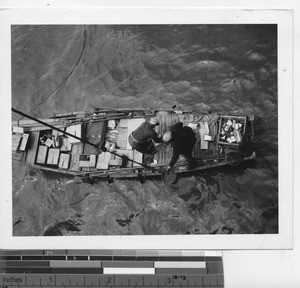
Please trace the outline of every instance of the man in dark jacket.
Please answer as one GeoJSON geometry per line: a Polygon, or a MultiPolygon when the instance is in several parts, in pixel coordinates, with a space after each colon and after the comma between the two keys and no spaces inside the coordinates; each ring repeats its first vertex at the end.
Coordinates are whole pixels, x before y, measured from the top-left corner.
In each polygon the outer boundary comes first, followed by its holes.
{"type": "Polygon", "coordinates": [[[129,143],[132,147],[134,149],[142,153],[153,154],[157,152],[154,145],[153,141],[157,143],[163,142],[162,141],[161,136],[157,134],[154,130],[155,126],[159,125],[158,119],[154,117],[153,117],[148,120],[147,120],[139,126],[136,130],[131,133],[128,139],[129,143]]]}
{"type": "Polygon", "coordinates": [[[183,122],[179,122],[170,127],[170,129],[163,136],[163,141],[166,143],[171,143],[173,150],[173,155],[168,167],[168,170],[174,166],[178,159],[179,155],[183,155],[186,159],[188,163],[188,169],[192,169],[196,167],[196,162],[192,155],[193,148],[196,142],[196,138],[195,134],[191,128],[186,126],[183,127],[183,122]]]}

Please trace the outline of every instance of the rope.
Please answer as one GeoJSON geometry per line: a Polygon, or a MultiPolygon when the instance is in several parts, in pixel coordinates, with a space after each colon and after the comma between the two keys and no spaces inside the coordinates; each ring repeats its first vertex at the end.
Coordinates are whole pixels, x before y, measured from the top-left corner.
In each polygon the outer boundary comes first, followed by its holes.
{"type": "MultiPolygon", "coordinates": [[[[38,104],[33,108],[29,111],[26,113],[29,114],[35,110],[38,107],[42,104],[56,92],[62,85],[71,75],[74,71],[75,69],[78,65],[82,57],[86,43],[87,33],[86,29],[83,30],[83,35],[84,39],[83,40],[82,49],[80,54],[75,64],[71,70],[68,74],[68,75],[64,77],[60,84],[47,96],[38,104]]],[[[23,119],[23,117],[22,116],[19,120],[23,119]]]]}
{"type": "Polygon", "coordinates": [[[51,125],[36,118],[26,114],[14,108],[11,108],[12,112],[16,113],[22,116],[32,120],[39,123],[52,129],[54,129],[64,134],[65,135],[72,137],[82,142],[90,145],[94,147],[103,151],[104,152],[108,152],[114,155],[128,160],[132,162],[140,165],[146,168],[153,168],[144,164],[128,158],[127,156],[121,155],[112,151],[107,150],[104,146],[101,150],[99,146],[86,140],[79,137],[75,135],[69,133],[56,127],[51,125]]]}

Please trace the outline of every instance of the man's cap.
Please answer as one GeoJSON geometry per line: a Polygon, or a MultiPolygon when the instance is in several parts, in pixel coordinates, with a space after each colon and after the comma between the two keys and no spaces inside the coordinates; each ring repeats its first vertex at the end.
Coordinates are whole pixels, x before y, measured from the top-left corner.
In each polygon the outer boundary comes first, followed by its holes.
{"type": "Polygon", "coordinates": [[[150,118],[149,123],[152,125],[156,125],[154,126],[159,125],[159,121],[158,120],[156,117],[151,117],[153,118],[150,118]]]}

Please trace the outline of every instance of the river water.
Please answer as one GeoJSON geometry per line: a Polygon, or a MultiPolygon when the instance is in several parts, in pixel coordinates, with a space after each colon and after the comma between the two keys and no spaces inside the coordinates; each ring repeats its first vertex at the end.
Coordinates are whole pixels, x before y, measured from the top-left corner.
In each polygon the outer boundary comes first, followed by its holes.
{"type": "MultiPolygon", "coordinates": [[[[13,236],[61,235],[193,234],[233,234],[278,233],[278,182],[277,75],[277,25],[195,25],[77,26],[35,26],[12,26],[12,106],[24,112],[33,110],[31,115],[41,118],[53,113],[85,110],[94,107],[119,108],[137,107],[168,108],[176,104],[180,109],[191,108],[195,111],[235,111],[255,114],[255,131],[257,139],[257,160],[235,167],[226,167],[183,177],[176,184],[168,186],[159,179],[149,180],[142,184],[135,180],[117,180],[111,184],[101,181],[93,183],[75,181],[71,178],[59,177],[29,168],[17,161],[13,161],[13,236]]],[[[17,119],[18,115],[12,115],[12,119],[17,119]]]]}

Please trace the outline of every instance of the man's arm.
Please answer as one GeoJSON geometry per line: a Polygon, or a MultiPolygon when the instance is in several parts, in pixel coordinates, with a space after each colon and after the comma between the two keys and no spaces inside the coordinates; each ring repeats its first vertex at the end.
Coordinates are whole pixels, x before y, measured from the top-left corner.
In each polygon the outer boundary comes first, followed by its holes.
{"type": "Polygon", "coordinates": [[[151,137],[149,138],[153,139],[153,141],[157,143],[161,143],[162,141],[161,137],[159,137],[159,136],[156,132],[152,130],[151,133],[151,137]]]}
{"type": "Polygon", "coordinates": [[[174,149],[173,148],[173,153],[172,158],[169,164],[170,167],[173,167],[179,158],[180,154],[179,152],[174,149]]]}

